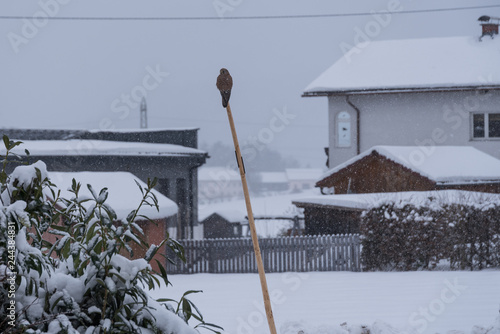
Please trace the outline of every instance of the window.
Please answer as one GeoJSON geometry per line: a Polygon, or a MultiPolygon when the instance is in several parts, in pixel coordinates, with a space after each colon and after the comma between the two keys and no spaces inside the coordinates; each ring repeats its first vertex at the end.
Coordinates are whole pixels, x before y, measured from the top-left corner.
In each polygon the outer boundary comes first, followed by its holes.
{"type": "Polygon", "coordinates": [[[490,114],[488,115],[489,121],[488,120],[489,128],[489,137],[492,138],[500,138],[500,113],[498,114],[490,114]]]}
{"type": "Polygon", "coordinates": [[[349,112],[343,111],[337,114],[337,147],[351,147],[351,118],[349,112]]]}
{"type": "Polygon", "coordinates": [[[473,138],[484,138],[485,131],[484,122],[484,114],[474,114],[473,117],[473,138]]]}
{"type": "Polygon", "coordinates": [[[486,138],[484,139],[493,138],[500,138],[500,113],[486,113],[482,114],[473,114],[472,117],[473,128],[472,129],[472,134],[473,138],[486,138]]]}

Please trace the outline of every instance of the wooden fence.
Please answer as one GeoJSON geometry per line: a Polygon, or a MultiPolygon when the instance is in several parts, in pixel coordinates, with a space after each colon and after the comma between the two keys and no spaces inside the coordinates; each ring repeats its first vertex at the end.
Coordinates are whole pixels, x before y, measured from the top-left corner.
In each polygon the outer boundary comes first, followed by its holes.
{"type": "MultiPolygon", "coordinates": [[[[302,236],[258,239],[266,272],[283,272],[294,271],[298,272],[313,271],[360,271],[360,258],[361,248],[359,235],[302,236]]],[[[257,268],[251,238],[239,238],[237,239],[214,239],[192,240],[181,240],[180,243],[184,246],[186,259],[185,263],[177,259],[177,264],[167,263],[167,273],[174,274],[217,273],[257,273],[257,268]]]]}

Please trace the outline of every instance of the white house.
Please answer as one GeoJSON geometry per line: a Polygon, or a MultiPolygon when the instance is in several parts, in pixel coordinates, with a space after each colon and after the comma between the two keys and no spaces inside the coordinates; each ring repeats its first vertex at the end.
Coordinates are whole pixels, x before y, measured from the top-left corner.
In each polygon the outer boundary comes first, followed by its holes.
{"type": "Polygon", "coordinates": [[[471,146],[500,159],[500,38],[484,37],[479,41],[479,29],[477,37],[457,37],[375,41],[358,44],[304,89],[303,97],[328,96],[329,120],[329,167],[333,168],[375,145],[417,146],[421,158],[434,154],[433,146],[471,146]]]}

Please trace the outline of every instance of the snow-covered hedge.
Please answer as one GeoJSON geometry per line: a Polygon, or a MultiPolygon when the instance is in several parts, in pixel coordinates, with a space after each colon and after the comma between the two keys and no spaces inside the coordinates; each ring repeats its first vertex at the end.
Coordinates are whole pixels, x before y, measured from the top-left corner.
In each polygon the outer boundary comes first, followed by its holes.
{"type": "Polygon", "coordinates": [[[366,270],[404,270],[433,269],[440,263],[446,263],[452,269],[480,269],[490,267],[500,267],[500,204],[497,197],[484,194],[456,192],[455,197],[448,193],[441,197],[429,197],[420,202],[410,201],[381,201],[368,210],[363,215],[360,227],[363,247],[362,260],[366,270]]]}
{"type": "Polygon", "coordinates": [[[166,245],[182,258],[183,249],[174,239],[166,238],[161,245],[149,245],[144,241],[141,229],[135,222],[142,205],[158,206],[152,189],[156,181],[148,181],[147,188],[139,187],[144,197],[136,209],[131,211],[125,222],[118,222],[114,210],[106,203],[107,189],[96,192],[88,185],[93,198],[86,198],[79,195],[81,185],[74,180],[71,191],[74,197],[68,199],[60,198],[56,186],[49,181],[45,164],[40,161],[30,165],[19,166],[9,175],[5,172],[11,149],[20,144],[4,137],[3,167],[0,173],[0,333],[160,333],[194,334],[198,332],[187,324],[190,318],[197,319],[200,326],[209,327],[192,303],[184,296],[178,303],[177,309],[168,303],[152,299],[142,287],[153,289],[162,283],[169,284],[164,267],[159,263],[160,273],[153,272],[149,263],[160,248],[166,245]],[[145,258],[132,260],[126,257],[132,254],[131,242],[146,250],[145,258]],[[47,234],[56,235],[56,241],[51,243],[45,238],[47,234]],[[54,201],[48,201],[46,195],[49,190],[54,201]]]}

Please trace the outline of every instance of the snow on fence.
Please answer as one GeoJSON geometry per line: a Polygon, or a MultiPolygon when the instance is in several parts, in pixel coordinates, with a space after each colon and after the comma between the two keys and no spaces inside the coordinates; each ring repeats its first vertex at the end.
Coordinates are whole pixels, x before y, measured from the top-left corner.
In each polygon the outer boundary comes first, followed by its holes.
{"type": "MultiPolygon", "coordinates": [[[[258,239],[266,272],[283,272],[294,271],[298,272],[313,271],[361,271],[360,261],[361,245],[359,234],[349,235],[302,236],[258,239]]],[[[178,260],[175,264],[167,263],[167,274],[221,273],[257,273],[257,267],[251,239],[247,238],[230,239],[181,240],[180,243],[184,246],[186,262],[178,260]]]]}

